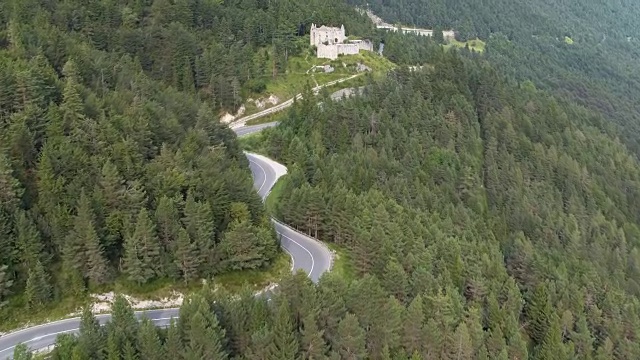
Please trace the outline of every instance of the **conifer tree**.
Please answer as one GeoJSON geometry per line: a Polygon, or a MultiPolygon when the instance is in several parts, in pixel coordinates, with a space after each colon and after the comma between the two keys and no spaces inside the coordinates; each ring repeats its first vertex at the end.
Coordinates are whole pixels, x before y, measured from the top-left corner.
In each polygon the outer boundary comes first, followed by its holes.
{"type": "Polygon", "coordinates": [[[0,154],[0,209],[3,209],[7,211],[15,210],[19,203],[20,198],[23,194],[23,190],[20,185],[19,181],[13,177],[11,165],[9,160],[2,151],[0,154]]]}
{"type": "Polygon", "coordinates": [[[100,202],[104,209],[104,240],[105,250],[109,253],[115,252],[115,247],[123,235],[123,214],[121,210],[124,205],[124,194],[125,192],[124,181],[118,172],[117,168],[111,161],[107,160],[102,167],[100,176],[98,183],[100,202]]]}
{"type": "Polygon", "coordinates": [[[455,347],[452,352],[453,358],[462,360],[466,359],[470,360],[474,358],[474,350],[467,326],[463,321],[457,327],[453,336],[454,343],[455,347]]]}
{"type": "Polygon", "coordinates": [[[553,310],[550,303],[547,289],[545,284],[539,284],[535,289],[527,308],[528,328],[529,334],[536,344],[542,344],[546,336],[549,326],[549,320],[552,315],[553,310]]]}
{"type": "MultiPolygon", "coordinates": [[[[195,200],[193,192],[190,192],[187,197],[184,208],[184,214],[183,223],[191,239],[197,244],[200,256],[204,259],[210,259],[213,250],[214,238],[214,220],[211,208],[208,203],[199,202],[195,200]]],[[[211,270],[211,263],[205,269],[203,260],[202,273],[205,274],[211,270]]]]}
{"type": "Polygon", "coordinates": [[[155,325],[146,316],[141,322],[137,340],[137,347],[140,360],[152,360],[165,358],[165,354],[155,325]]]}
{"type": "Polygon", "coordinates": [[[16,245],[19,250],[19,259],[22,266],[26,269],[34,268],[36,263],[42,261],[43,247],[39,233],[32,221],[24,211],[20,211],[17,215],[16,222],[16,230],[17,234],[16,241],[16,245]]]}
{"type": "Polygon", "coordinates": [[[130,234],[136,230],[136,220],[142,210],[146,208],[147,197],[145,187],[139,180],[135,180],[129,182],[124,189],[123,196],[123,203],[122,207],[123,215],[123,229],[125,236],[130,234]]]}
{"type": "Polygon", "coordinates": [[[143,284],[156,277],[162,275],[160,264],[160,246],[155,231],[155,227],[150,218],[146,209],[142,209],[139,213],[136,223],[134,232],[125,239],[125,255],[123,261],[123,266],[129,280],[139,284],[143,284]]]}
{"type": "Polygon", "coordinates": [[[423,305],[422,297],[418,294],[411,302],[407,310],[407,315],[403,324],[402,341],[404,349],[409,353],[413,353],[415,351],[420,352],[422,344],[423,324],[424,320],[423,305]]]}
{"type": "Polygon", "coordinates": [[[201,311],[197,311],[191,318],[189,322],[190,326],[188,334],[189,341],[186,348],[185,357],[186,360],[205,359],[218,360],[227,359],[228,357],[223,348],[223,343],[225,331],[220,328],[217,317],[213,315],[210,323],[201,311]]]}
{"type": "Polygon", "coordinates": [[[78,340],[79,346],[82,350],[83,355],[90,359],[101,358],[103,354],[105,338],[104,335],[103,330],[93,313],[90,306],[85,306],[83,310],[80,323],[78,340]]]}
{"type": "Polygon", "coordinates": [[[337,351],[342,359],[354,360],[366,358],[367,355],[365,347],[365,332],[360,325],[355,315],[348,313],[339,323],[337,336],[333,341],[333,349],[337,351]]]}
{"type": "Polygon", "coordinates": [[[65,249],[66,262],[72,268],[80,272],[94,284],[100,285],[106,282],[108,273],[108,266],[96,231],[94,225],[93,211],[89,199],[83,191],[80,196],[75,216],[73,220],[73,226],[66,238],[65,249]]]}
{"type": "Polygon", "coordinates": [[[174,249],[174,245],[178,239],[178,234],[180,229],[179,214],[174,199],[164,196],[159,200],[155,215],[158,231],[159,240],[166,250],[170,251],[174,249]]]}
{"type": "Polygon", "coordinates": [[[247,219],[246,221],[231,224],[228,231],[224,235],[219,246],[221,252],[224,253],[223,268],[227,270],[255,269],[264,265],[267,261],[264,253],[266,249],[260,236],[262,235],[247,219]]]}
{"type": "Polygon", "coordinates": [[[252,333],[251,339],[251,343],[250,347],[246,351],[246,358],[250,360],[268,360],[273,358],[270,355],[270,347],[272,343],[273,339],[273,332],[265,325],[253,334],[252,333]]]}
{"type": "Polygon", "coordinates": [[[318,328],[315,317],[311,314],[309,314],[303,318],[302,322],[303,328],[301,332],[301,358],[305,360],[312,360],[323,359],[326,357],[327,349],[327,345],[323,337],[323,331],[318,328]]]}
{"type": "Polygon", "coordinates": [[[179,360],[183,358],[184,353],[184,349],[176,324],[175,320],[172,319],[169,327],[167,332],[167,336],[163,346],[163,351],[168,359],[174,359],[179,360]]]}
{"type": "Polygon", "coordinates": [[[13,282],[9,277],[9,275],[7,272],[8,266],[4,265],[0,265],[0,310],[6,305],[6,299],[10,293],[10,290],[12,286],[13,282]]]}
{"type": "Polygon", "coordinates": [[[407,296],[409,286],[408,283],[408,279],[405,271],[395,258],[392,258],[387,264],[383,273],[383,285],[387,291],[395,296],[399,301],[404,302],[407,296]]]}
{"type": "Polygon", "coordinates": [[[7,212],[0,209],[0,246],[3,250],[0,254],[0,263],[7,267],[17,261],[18,251],[16,248],[14,232],[13,231],[13,221],[11,221],[11,215],[7,212]]]}
{"type": "Polygon", "coordinates": [[[191,240],[188,233],[183,227],[178,230],[177,242],[175,245],[174,261],[180,272],[185,283],[186,283],[197,278],[199,271],[202,259],[198,253],[197,245],[191,240]]]}
{"type": "Polygon", "coordinates": [[[37,260],[34,265],[29,271],[25,291],[25,296],[26,302],[30,308],[36,309],[44,305],[50,300],[52,293],[49,276],[46,272],[41,262],[37,260]]]}
{"type": "MultiPolygon", "coordinates": [[[[139,328],[137,320],[129,302],[122,294],[117,294],[111,308],[112,317],[111,318],[110,326],[107,330],[117,333],[124,339],[131,339],[135,338],[139,328]]],[[[121,342],[119,346],[123,346],[121,342]]]]}
{"type": "Polygon", "coordinates": [[[287,301],[281,301],[276,310],[273,322],[273,336],[272,341],[268,348],[269,358],[276,359],[291,360],[295,359],[299,348],[298,341],[294,334],[294,328],[291,320],[289,307],[287,301]]]}

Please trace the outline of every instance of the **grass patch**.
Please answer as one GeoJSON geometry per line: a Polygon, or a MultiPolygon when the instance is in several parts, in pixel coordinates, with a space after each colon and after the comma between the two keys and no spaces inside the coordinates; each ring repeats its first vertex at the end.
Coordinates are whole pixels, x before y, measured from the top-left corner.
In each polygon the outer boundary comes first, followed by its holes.
{"type": "Polygon", "coordinates": [[[273,262],[267,268],[251,270],[234,271],[219,275],[214,278],[214,284],[220,285],[233,293],[238,292],[242,289],[245,284],[249,284],[253,290],[259,290],[272,283],[278,282],[291,271],[291,260],[288,254],[283,251],[281,251],[273,262]]]}
{"type": "Polygon", "coordinates": [[[250,120],[246,122],[245,126],[249,126],[256,125],[273,122],[277,121],[281,121],[288,111],[284,110],[282,111],[270,114],[265,116],[250,120]]]}
{"type": "MultiPolygon", "coordinates": [[[[394,63],[374,52],[362,51],[356,55],[344,55],[335,60],[317,58],[314,50],[310,48],[301,55],[290,57],[288,61],[287,72],[267,81],[266,88],[262,93],[249,93],[247,97],[254,99],[265,98],[271,95],[277,96],[281,102],[285,101],[302,92],[307,83],[313,87],[356,74],[358,73],[356,67],[359,62],[372,69],[374,76],[383,76],[390,70],[396,67],[394,63]],[[331,65],[335,70],[330,73],[309,71],[313,66],[331,65]]],[[[247,103],[245,115],[249,115],[260,110],[252,103],[247,103]]],[[[341,88],[348,87],[347,82],[335,85],[341,88]]]]}
{"type": "MultiPolygon", "coordinates": [[[[78,297],[74,296],[66,297],[54,303],[36,310],[25,311],[26,307],[22,296],[13,297],[6,306],[0,310],[0,332],[6,332],[16,330],[22,327],[35,325],[68,318],[77,313],[78,317],[80,310],[92,300],[88,295],[78,297]]],[[[197,291],[203,287],[201,281],[194,281],[188,284],[167,278],[155,280],[143,285],[138,285],[128,281],[124,278],[119,278],[113,284],[99,288],[91,289],[91,293],[96,294],[111,292],[127,294],[139,300],[160,300],[169,297],[175,292],[187,295],[197,291]]],[[[215,276],[213,283],[221,286],[233,293],[240,291],[245,283],[250,285],[252,289],[257,291],[272,283],[277,282],[290,272],[290,258],[285,252],[281,252],[268,267],[258,269],[234,271],[215,276]]]]}
{"type": "Polygon", "coordinates": [[[345,247],[332,243],[325,243],[334,253],[334,260],[331,272],[336,274],[348,281],[354,280],[356,276],[355,277],[355,272],[349,251],[345,247]]]}
{"type": "Polygon", "coordinates": [[[459,48],[464,48],[468,46],[469,50],[481,53],[485,51],[486,44],[485,42],[477,38],[463,42],[453,39],[448,42],[448,44],[444,45],[446,49],[454,47],[459,48]]]}
{"type": "Polygon", "coordinates": [[[285,175],[279,179],[273,187],[271,191],[267,197],[265,201],[265,209],[268,215],[273,216],[277,213],[277,204],[279,203],[282,192],[284,188],[286,179],[286,175],[285,175]]]}
{"type": "Polygon", "coordinates": [[[75,312],[88,302],[88,297],[71,297],[65,298],[60,301],[37,310],[31,310],[25,311],[26,307],[21,296],[12,298],[9,302],[0,312],[0,332],[10,331],[27,325],[44,323],[68,317],[68,315],[75,312]]]}

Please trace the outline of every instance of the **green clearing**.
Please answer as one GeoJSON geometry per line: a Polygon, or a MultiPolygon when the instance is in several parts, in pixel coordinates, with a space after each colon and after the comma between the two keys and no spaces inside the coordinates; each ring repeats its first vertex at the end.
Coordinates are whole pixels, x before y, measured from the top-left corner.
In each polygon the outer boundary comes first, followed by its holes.
{"type": "Polygon", "coordinates": [[[469,49],[480,53],[484,52],[486,46],[485,42],[477,38],[463,42],[453,39],[448,42],[448,44],[444,45],[446,49],[454,47],[459,48],[464,48],[468,46],[469,49]]]}
{"type": "Polygon", "coordinates": [[[274,216],[276,213],[278,203],[284,187],[284,181],[286,181],[286,175],[279,179],[273,187],[270,193],[267,197],[265,201],[265,207],[266,211],[269,216],[274,216]]]}
{"type": "Polygon", "coordinates": [[[279,282],[285,276],[290,273],[291,265],[291,261],[289,255],[281,251],[271,265],[267,268],[251,270],[245,270],[225,273],[214,278],[214,283],[223,287],[233,293],[239,292],[245,284],[249,284],[253,290],[259,290],[270,284],[279,282]]]}
{"type": "MultiPolygon", "coordinates": [[[[279,98],[280,102],[285,101],[302,92],[307,83],[312,87],[357,74],[356,65],[360,63],[365,65],[372,69],[373,76],[377,78],[384,76],[390,70],[396,67],[394,63],[374,52],[362,51],[358,54],[341,56],[335,60],[317,58],[313,49],[309,48],[303,55],[291,57],[288,61],[287,72],[267,82],[265,91],[258,93],[250,93],[245,96],[253,99],[266,98],[273,94],[279,98]],[[309,71],[315,66],[322,66],[331,65],[335,70],[330,73],[325,73],[319,70],[315,72],[309,71]]],[[[245,116],[260,111],[253,102],[246,102],[245,116]]],[[[351,81],[333,85],[331,89],[337,90],[355,85],[351,81]]],[[[249,125],[268,121],[261,119],[257,120],[249,125]]]]}
{"type": "Polygon", "coordinates": [[[334,273],[348,281],[355,279],[355,273],[349,250],[342,246],[332,243],[326,243],[330,250],[334,251],[334,259],[332,268],[331,272],[334,273]]]}

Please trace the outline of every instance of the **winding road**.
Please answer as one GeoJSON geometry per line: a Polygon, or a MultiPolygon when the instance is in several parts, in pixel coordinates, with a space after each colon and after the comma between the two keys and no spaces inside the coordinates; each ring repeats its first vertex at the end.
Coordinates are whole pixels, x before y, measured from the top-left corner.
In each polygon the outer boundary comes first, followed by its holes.
{"type": "MultiPolygon", "coordinates": [[[[302,270],[309,276],[312,281],[317,282],[323,273],[331,269],[332,257],[330,250],[323,244],[277,221],[272,219],[275,229],[279,236],[282,248],[290,254],[292,259],[292,271],[302,270]]],[[[0,336],[0,359],[10,359],[16,345],[23,343],[33,350],[46,349],[54,345],[58,335],[66,333],[77,333],[81,318],[70,318],[27,328],[0,336]]],[[[279,178],[286,173],[286,167],[272,160],[260,155],[251,153],[245,153],[248,159],[253,177],[255,189],[264,201],[279,178]]],[[[140,311],[135,313],[138,318],[145,316],[149,318],[158,326],[168,326],[172,318],[178,318],[179,308],[164,309],[140,311]]],[[[242,136],[261,131],[264,128],[276,126],[277,122],[251,126],[241,126],[233,129],[238,136],[242,136]]],[[[101,324],[108,322],[111,317],[108,313],[96,316],[101,324]]]]}

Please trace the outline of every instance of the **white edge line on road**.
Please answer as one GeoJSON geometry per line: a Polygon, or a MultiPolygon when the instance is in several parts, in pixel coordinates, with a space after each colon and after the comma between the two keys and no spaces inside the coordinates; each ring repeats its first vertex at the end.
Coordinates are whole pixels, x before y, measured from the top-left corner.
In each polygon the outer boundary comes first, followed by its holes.
{"type": "MultiPolygon", "coordinates": [[[[260,193],[266,182],[267,178],[267,174],[264,168],[257,162],[253,160],[252,160],[248,157],[247,157],[249,161],[250,162],[256,165],[261,169],[264,174],[264,179],[258,191],[257,191],[259,195],[260,193]]],[[[265,198],[264,197],[263,201],[266,199],[266,195],[265,198]]]]}
{"type": "MultiPolygon", "coordinates": [[[[29,340],[23,342],[23,344],[25,344],[31,342],[40,340],[48,337],[55,336],[66,333],[78,331],[80,329],[78,328],[73,328],[75,329],[70,329],[57,332],[51,333],[33,338],[29,340]]],[[[178,317],[167,317],[169,318],[165,318],[149,319],[153,322],[156,322],[174,319],[178,317]]],[[[0,353],[1,353],[12,350],[18,345],[15,345],[1,350],[0,349],[0,353]]]]}
{"type": "Polygon", "coordinates": [[[315,263],[314,258],[311,252],[305,247],[296,241],[289,237],[283,234],[280,235],[288,239],[296,244],[304,250],[310,255],[312,263],[311,266],[308,276],[312,276],[311,275],[313,272],[314,267],[315,263]]]}
{"type": "MultiPolygon", "coordinates": [[[[312,273],[315,265],[315,261],[313,256],[311,252],[305,247],[298,242],[287,236],[281,233],[280,234],[280,235],[288,239],[299,246],[300,247],[304,250],[310,255],[312,263],[311,268],[309,272],[310,277],[312,273]]],[[[249,161],[257,165],[263,172],[265,176],[265,181],[264,179],[263,183],[258,191],[259,194],[266,181],[267,175],[265,169],[257,162],[253,160],[249,159],[249,161]]],[[[295,269],[295,259],[291,253],[286,249],[284,250],[288,252],[292,260],[292,269],[295,269]]],[[[265,198],[266,200],[266,195],[265,198]]]]}

